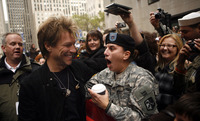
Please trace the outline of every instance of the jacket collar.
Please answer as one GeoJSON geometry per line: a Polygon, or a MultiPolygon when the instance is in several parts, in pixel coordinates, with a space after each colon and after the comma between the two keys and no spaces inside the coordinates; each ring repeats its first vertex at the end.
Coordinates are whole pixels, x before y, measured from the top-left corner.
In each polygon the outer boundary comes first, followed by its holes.
{"type": "MultiPolygon", "coordinates": [[[[27,57],[23,54],[22,60],[20,65],[18,69],[22,68],[26,71],[31,71],[32,70],[31,63],[28,57],[27,57]]],[[[1,58],[0,63],[0,71],[2,71],[2,69],[7,69],[5,64],[4,60],[6,56],[5,55],[1,58]]]]}

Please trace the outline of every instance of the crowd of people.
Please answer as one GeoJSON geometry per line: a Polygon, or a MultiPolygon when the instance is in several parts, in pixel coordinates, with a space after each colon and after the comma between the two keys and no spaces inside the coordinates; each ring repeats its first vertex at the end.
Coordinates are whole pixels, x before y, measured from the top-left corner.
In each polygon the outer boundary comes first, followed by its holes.
{"type": "Polygon", "coordinates": [[[150,22],[158,32],[158,35],[144,31],[139,31],[132,14],[119,14],[123,21],[128,25],[129,31],[129,35],[125,34],[118,28],[107,31],[103,34],[98,30],[92,30],[88,32],[85,40],[81,39],[79,48],[75,48],[76,39],[76,35],[78,28],[72,19],[63,16],[57,17],[49,17],[40,27],[37,34],[39,49],[33,44],[28,54],[23,54],[23,43],[22,38],[19,33],[11,32],[5,33],[2,38],[2,49],[4,53],[0,61],[0,121],[88,121],[92,120],[99,121],[93,117],[87,117],[88,111],[92,111],[85,106],[89,98],[98,110],[104,110],[99,112],[91,112],[98,115],[105,116],[104,120],[111,120],[105,118],[108,116],[117,121],[196,121],[200,119],[200,21],[200,11],[196,11],[188,14],[178,20],[179,27],[175,27],[171,30],[162,29],[162,25],[152,12],[150,15],[150,22]],[[94,92],[91,87],[96,84],[104,84],[106,88],[105,94],[103,95],[94,92]]]}

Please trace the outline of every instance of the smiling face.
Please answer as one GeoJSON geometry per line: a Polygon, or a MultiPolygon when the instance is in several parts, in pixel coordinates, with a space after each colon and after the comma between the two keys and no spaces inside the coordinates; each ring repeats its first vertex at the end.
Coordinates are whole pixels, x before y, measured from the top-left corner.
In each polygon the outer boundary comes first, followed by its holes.
{"type": "Polygon", "coordinates": [[[128,59],[130,56],[130,51],[124,51],[124,50],[121,46],[114,44],[107,44],[106,46],[106,50],[104,52],[105,58],[107,62],[107,67],[112,71],[118,74],[124,71],[127,67],[130,62],[129,63],[128,59]]]}
{"type": "Polygon", "coordinates": [[[173,38],[169,37],[167,38],[165,38],[159,46],[160,46],[159,49],[161,56],[165,61],[166,59],[166,62],[170,62],[170,61],[174,60],[177,54],[177,49],[176,42],[173,38]]]}
{"type": "Polygon", "coordinates": [[[71,64],[72,62],[73,56],[76,52],[75,45],[75,39],[72,34],[71,34],[68,32],[62,32],[61,36],[57,43],[55,47],[50,46],[46,45],[45,45],[47,50],[49,51],[49,57],[47,61],[48,61],[52,64],[57,64],[54,66],[59,66],[63,68],[67,67],[66,66],[71,64]]]}
{"type": "Polygon", "coordinates": [[[6,41],[5,45],[2,45],[2,49],[6,56],[6,58],[8,63],[11,62],[17,62],[15,61],[19,62],[21,61],[23,53],[23,44],[22,39],[19,35],[15,34],[9,34],[8,36],[7,34],[6,41]]]}
{"type": "Polygon", "coordinates": [[[92,52],[93,51],[94,51],[100,48],[100,39],[96,37],[92,36],[89,36],[87,42],[88,46],[92,52]]]}

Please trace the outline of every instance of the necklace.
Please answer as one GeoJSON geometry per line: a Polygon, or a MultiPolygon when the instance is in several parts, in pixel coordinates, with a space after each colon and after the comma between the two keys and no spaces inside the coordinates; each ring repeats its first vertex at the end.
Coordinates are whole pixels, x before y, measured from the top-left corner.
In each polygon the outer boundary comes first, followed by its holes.
{"type": "Polygon", "coordinates": [[[55,77],[55,78],[58,83],[60,88],[64,90],[65,90],[65,95],[66,97],[70,95],[71,94],[71,90],[69,88],[69,72],[67,70],[67,75],[68,81],[67,79],[68,83],[68,87],[67,90],[65,86],[62,82],[54,72],[52,72],[55,77]]]}

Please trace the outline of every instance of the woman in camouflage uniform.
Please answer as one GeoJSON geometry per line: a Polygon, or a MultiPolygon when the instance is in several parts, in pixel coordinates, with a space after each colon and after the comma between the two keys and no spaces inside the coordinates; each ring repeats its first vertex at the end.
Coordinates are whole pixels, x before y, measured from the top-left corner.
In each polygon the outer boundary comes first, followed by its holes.
{"type": "Polygon", "coordinates": [[[106,38],[106,49],[104,53],[105,57],[107,61],[107,68],[102,71],[98,73],[89,80],[86,85],[94,103],[101,108],[105,110],[106,114],[114,118],[115,120],[124,121],[128,120],[133,121],[138,121],[142,119],[158,112],[156,103],[155,96],[158,92],[158,86],[156,81],[153,75],[148,71],[132,63],[135,55],[134,50],[135,45],[134,41],[130,36],[121,34],[113,33],[109,33],[106,38]],[[89,89],[92,86],[97,83],[101,83],[105,85],[107,89],[105,95],[100,95],[96,93],[89,89]]]}

